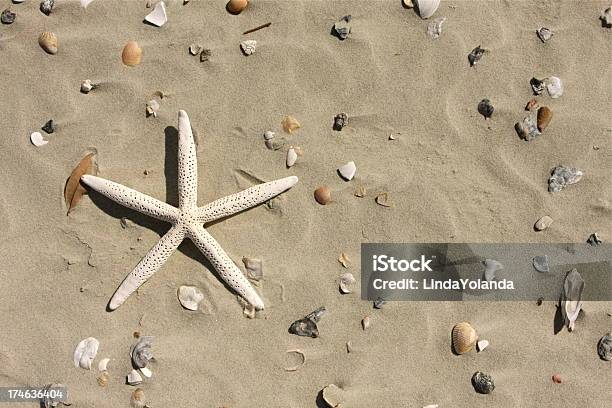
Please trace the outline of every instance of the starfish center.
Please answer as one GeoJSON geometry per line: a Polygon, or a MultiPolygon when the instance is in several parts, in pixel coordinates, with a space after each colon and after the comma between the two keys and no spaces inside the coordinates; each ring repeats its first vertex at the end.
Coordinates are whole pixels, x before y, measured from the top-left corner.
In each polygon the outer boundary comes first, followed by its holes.
{"type": "Polygon", "coordinates": [[[178,219],[178,223],[185,225],[192,225],[198,222],[197,221],[196,211],[192,210],[180,210],[179,212],[178,219]]]}

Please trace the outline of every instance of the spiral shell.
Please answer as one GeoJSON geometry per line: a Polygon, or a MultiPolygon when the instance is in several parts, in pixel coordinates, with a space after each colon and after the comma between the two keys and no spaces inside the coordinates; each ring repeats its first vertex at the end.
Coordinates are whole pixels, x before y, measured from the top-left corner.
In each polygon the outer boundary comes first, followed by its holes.
{"type": "Polygon", "coordinates": [[[471,351],[474,347],[477,341],[477,335],[475,329],[467,322],[462,322],[457,324],[453,327],[452,334],[452,342],[454,350],[458,354],[463,354],[471,351]]]}
{"type": "Polygon", "coordinates": [[[52,54],[56,54],[58,51],[58,43],[57,36],[52,32],[43,32],[38,39],[39,44],[47,53],[52,54]]]}
{"type": "Polygon", "coordinates": [[[137,42],[133,41],[128,41],[123,49],[122,56],[122,60],[125,65],[130,66],[135,66],[141,63],[142,54],[142,50],[139,46],[137,42]]]}
{"type": "Polygon", "coordinates": [[[248,5],[248,0],[229,0],[229,1],[226,6],[227,11],[231,13],[232,14],[238,14],[242,12],[248,5]]]}

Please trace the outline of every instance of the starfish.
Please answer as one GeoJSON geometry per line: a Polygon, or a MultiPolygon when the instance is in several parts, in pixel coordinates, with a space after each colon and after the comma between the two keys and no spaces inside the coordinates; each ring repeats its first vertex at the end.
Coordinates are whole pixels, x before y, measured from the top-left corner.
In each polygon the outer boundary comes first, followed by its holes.
{"type": "Polygon", "coordinates": [[[172,227],[144,257],[127,276],[115,292],[108,305],[110,310],[115,310],[162,266],[185,238],[189,238],[211,263],[226,283],[257,310],[261,310],[265,307],[263,301],[236,265],[213,237],[204,229],[204,224],[237,213],[265,202],[289,189],[297,183],[298,177],[292,176],[257,185],[242,191],[216,200],[202,207],[197,207],[197,165],[196,150],[188,114],[182,110],[178,114],[178,187],[179,203],[178,208],[115,182],[91,175],[84,175],[80,178],[86,185],[119,204],[157,219],[171,223],[172,227]]]}

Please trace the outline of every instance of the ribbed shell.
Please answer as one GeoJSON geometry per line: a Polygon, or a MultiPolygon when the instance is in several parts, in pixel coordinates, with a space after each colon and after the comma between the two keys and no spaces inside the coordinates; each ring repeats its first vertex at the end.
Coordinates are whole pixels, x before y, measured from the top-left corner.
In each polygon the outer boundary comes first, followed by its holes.
{"type": "Polygon", "coordinates": [[[50,32],[43,32],[38,39],[39,44],[47,53],[52,54],[56,54],[58,50],[58,42],[57,37],[54,33],[50,32]]]}
{"type": "Polygon", "coordinates": [[[135,66],[141,63],[142,54],[142,50],[139,46],[137,42],[133,41],[129,41],[125,46],[122,53],[122,60],[125,65],[130,66],[135,66]]]}
{"type": "Polygon", "coordinates": [[[461,354],[467,353],[473,349],[477,341],[477,335],[475,329],[467,322],[461,322],[454,326],[452,332],[452,341],[453,347],[456,353],[461,354]]]}

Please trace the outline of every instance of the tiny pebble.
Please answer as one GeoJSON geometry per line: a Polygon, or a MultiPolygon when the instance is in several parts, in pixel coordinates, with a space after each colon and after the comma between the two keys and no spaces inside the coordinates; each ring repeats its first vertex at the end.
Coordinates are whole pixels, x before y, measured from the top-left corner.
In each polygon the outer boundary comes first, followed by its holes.
{"type": "Polygon", "coordinates": [[[4,24],[12,24],[15,20],[16,14],[10,11],[10,9],[6,9],[1,13],[0,17],[0,21],[4,24]]]}
{"type": "Polygon", "coordinates": [[[603,242],[599,236],[597,232],[593,233],[592,233],[587,240],[587,243],[591,245],[592,246],[599,246],[603,242]]]}
{"type": "Polygon", "coordinates": [[[562,383],[562,379],[560,375],[558,374],[554,374],[552,377],[553,382],[558,384],[562,383]]]}

